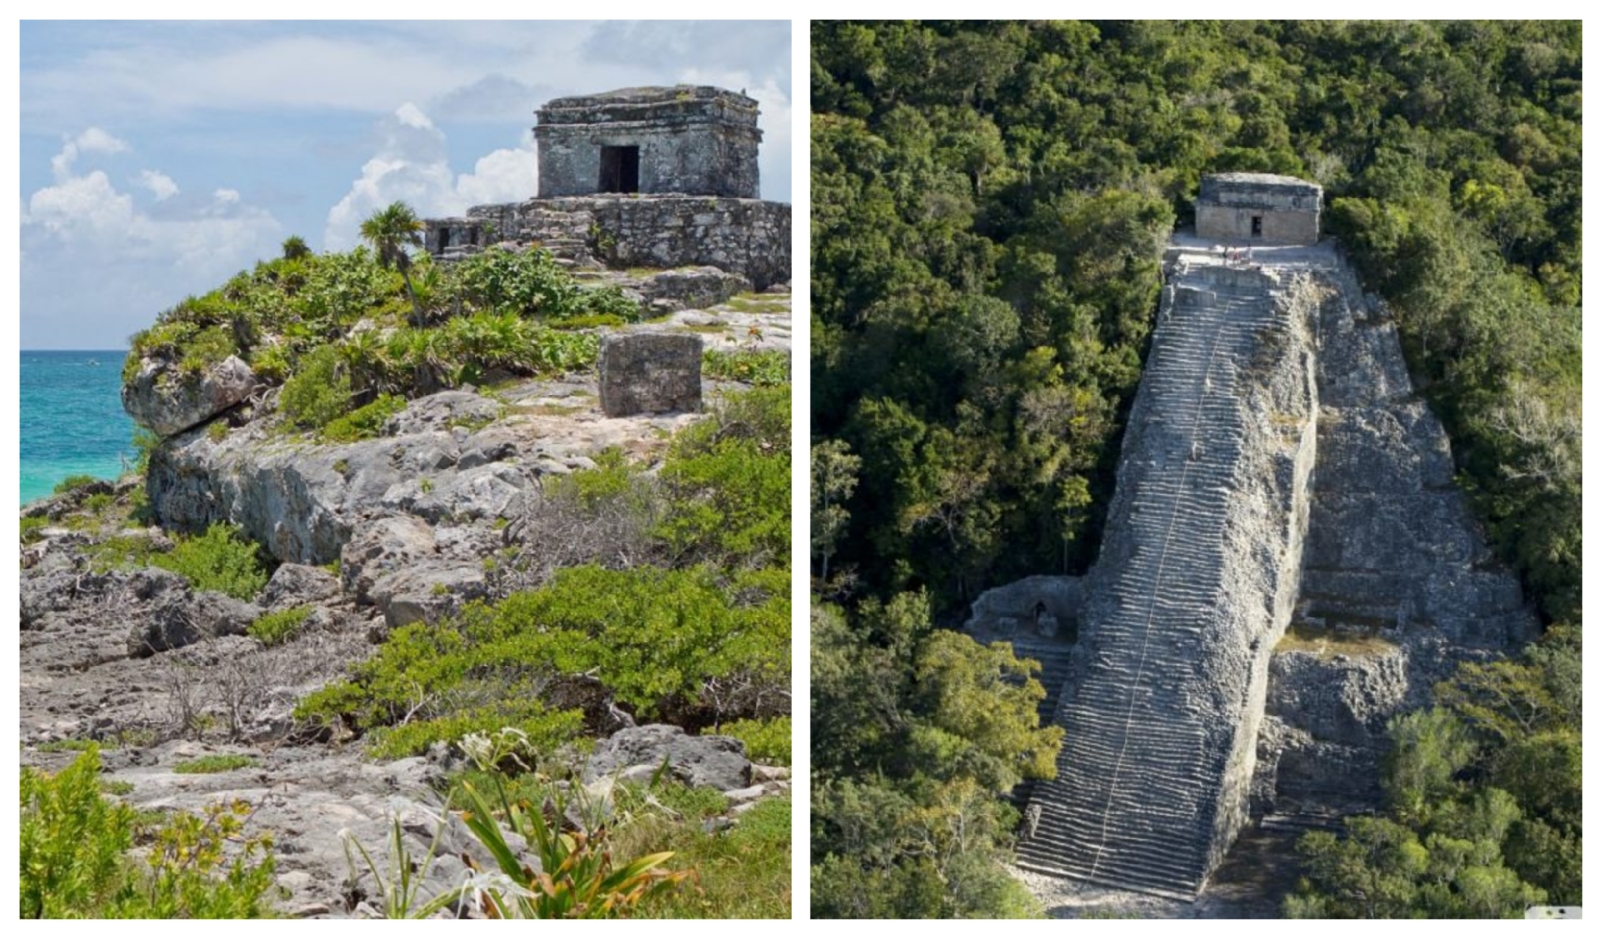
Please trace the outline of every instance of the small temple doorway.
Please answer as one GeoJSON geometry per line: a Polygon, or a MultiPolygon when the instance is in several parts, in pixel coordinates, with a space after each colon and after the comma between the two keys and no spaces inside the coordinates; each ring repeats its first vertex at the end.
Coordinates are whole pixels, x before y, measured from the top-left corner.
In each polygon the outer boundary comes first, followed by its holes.
{"type": "Polygon", "coordinates": [[[639,189],[639,146],[602,146],[600,154],[600,168],[599,191],[610,193],[637,193],[639,189]]]}

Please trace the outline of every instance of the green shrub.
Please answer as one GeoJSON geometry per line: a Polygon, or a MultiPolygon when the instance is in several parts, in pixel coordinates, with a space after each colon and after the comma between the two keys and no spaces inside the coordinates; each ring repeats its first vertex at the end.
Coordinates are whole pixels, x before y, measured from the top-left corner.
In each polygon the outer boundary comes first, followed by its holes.
{"type": "Polygon", "coordinates": [[[134,465],[134,470],[136,474],[143,476],[147,474],[150,459],[153,453],[161,444],[162,440],[160,436],[152,431],[145,428],[136,426],[131,437],[131,443],[137,454],[134,465]]]}
{"type": "Polygon", "coordinates": [[[790,534],[790,405],[787,387],[769,387],[727,396],[714,410],[711,418],[688,427],[675,438],[660,477],[668,497],[667,512],[656,531],[682,563],[714,562],[726,565],[765,566],[788,554],[790,534]]]}
{"type": "Polygon", "coordinates": [[[575,710],[551,710],[535,699],[507,699],[433,718],[410,721],[402,725],[378,729],[372,735],[369,753],[378,758],[398,758],[423,754],[436,742],[454,743],[469,734],[493,732],[510,727],[523,733],[538,750],[551,750],[578,737],[583,727],[583,714],[575,710]]]}
{"type": "MultiPolygon", "coordinates": [[[[411,753],[434,740],[497,728],[516,713],[493,701],[532,698],[535,688],[557,675],[597,675],[614,698],[650,716],[693,711],[721,720],[754,715],[751,700],[776,697],[789,680],[790,602],[787,570],[756,571],[730,578],[708,568],[668,570],[647,567],[621,571],[582,566],[559,571],[545,589],[512,595],[496,606],[471,605],[455,623],[410,625],[396,630],[374,656],[352,667],[350,679],[321,689],[303,701],[296,715],[329,719],[342,716],[360,728],[375,729],[409,718],[405,725],[379,737],[380,754],[411,753]],[[704,690],[717,678],[751,688],[746,695],[724,702],[704,690]]],[[[545,709],[534,706],[522,718],[546,718],[545,709]]]]}
{"type": "Polygon", "coordinates": [[[327,441],[345,443],[376,437],[381,434],[384,425],[390,418],[403,410],[407,403],[405,399],[394,395],[382,394],[370,403],[327,423],[320,432],[321,438],[327,441]]]}
{"type": "Polygon", "coordinates": [[[96,483],[100,480],[88,474],[77,474],[69,476],[56,484],[53,489],[53,493],[58,495],[68,493],[96,483]]]}
{"type": "Polygon", "coordinates": [[[268,913],[267,896],[273,886],[275,866],[269,837],[247,837],[242,828],[252,809],[242,801],[214,804],[201,815],[182,813],[159,819],[144,830],[137,812],[101,795],[99,749],[91,747],[55,776],[26,767],[21,774],[21,814],[20,910],[22,918],[258,918],[268,913]],[[141,863],[126,854],[136,840],[150,843],[141,863]]]}
{"type": "Polygon", "coordinates": [[[310,605],[304,605],[282,611],[265,614],[256,619],[247,629],[248,634],[269,647],[286,642],[296,636],[313,609],[310,605]]]}
{"type": "Polygon", "coordinates": [[[36,542],[42,539],[42,531],[50,525],[49,517],[43,516],[23,517],[19,524],[21,544],[28,544],[36,542]]]}
{"type": "Polygon", "coordinates": [[[581,291],[581,300],[573,311],[572,316],[613,317],[624,322],[638,322],[642,316],[642,310],[640,304],[626,295],[618,286],[604,286],[581,291]]]}
{"type": "MultiPolygon", "coordinates": [[[[260,557],[258,544],[240,537],[237,527],[219,522],[210,527],[201,536],[181,538],[170,553],[149,555],[147,563],[185,576],[196,590],[218,591],[242,600],[249,600],[266,585],[269,574],[260,557]]],[[[148,545],[149,541],[143,538],[111,538],[115,540],[141,540],[148,545]]]]}
{"type": "Polygon", "coordinates": [[[181,347],[182,354],[178,363],[179,372],[186,377],[194,378],[200,376],[209,368],[221,362],[238,351],[233,333],[228,328],[218,325],[202,329],[181,347]]]}
{"type": "Polygon", "coordinates": [[[280,383],[287,378],[291,370],[291,362],[288,352],[280,345],[273,344],[258,346],[251,357],[250,366],[258,378],[273,383],[280,383]]]}
{"type": "Polygon", "coordinates": [[[572,278],[547,251],[536,249],[520,252],[491,249],[463,259],[455,268],[457,288],[462,299],[476,310],[514,313],[520,315],[536,315],[557,318],[581,311],[582,301],[579,290],[572,278]]]}
{"type": "Polygon", "coordinates": [[[719,734],[734,737],[745,743],[747,756],[753,761],[765,764],[790,765],[792,753],[792,723],[790,717],[785,716],[767,720],[739,720],[724,724],[717,730],[719,734]]]}
{"type": "Polygon", "coordinates": [[[86,545],[85,550],[93,572],[101,573],[116,569],[136,568],[151,565],[160,554],[151,538],[138,534],[114,535],[102,541],[86,545]]]}
{"type": "Polygon", "coordinates": [[[174,773],[183,774],[202,774],[221,773],[254,766],[260,763],[252,756],[237,754],[217,754],[203,756],[178,763],[173,766],[174,773]]]}
{"type": "Polygon", "coordinates": [[[708,349],[703,355],[703,371],[706,376],[714,379],[746,383],[755,386],[768,387],[788,384],[790,380],[790,357],[787,352],[775,349],[763,350],[738,350],[730,352],[708,349]]]}
{"type": "Polygon", "coordinates": [[[338,351],[333,346],[320,346],[302,358],[297,372],[285,382],[279,396],[279,405],[284,414],[295,424],[306,429],[320,429],[349,411],[352,397],[349,375],[340,367],[338,351]]]}
{"type": "Polygon", "coordinates": [[[54,777],[27,767],[21,774],[21,917],[28,918],[87,916],[124,896],[128,883],[128,867],[123,855],[133,844],[134,812],[130,807],[103,799],[98,786],[99,765],[98,748],[92,747],[54,777]]]}
{"type": "MultiPolygon", "coordinates": [[[[35,749],[42,753],[81,752],[86,751],[99,744],[92,739],[72,738],[40,743],[35,749]]],[[[114,745],[104,745],[108,748],[115,747],[114,745]]]]}
{"type": "Polygon", "coordinates": [[[549,322],[549,328],[565,331],[616,327],[627,324],[628,320],[616,315],[606,314],[584,314],[549,322]]]}

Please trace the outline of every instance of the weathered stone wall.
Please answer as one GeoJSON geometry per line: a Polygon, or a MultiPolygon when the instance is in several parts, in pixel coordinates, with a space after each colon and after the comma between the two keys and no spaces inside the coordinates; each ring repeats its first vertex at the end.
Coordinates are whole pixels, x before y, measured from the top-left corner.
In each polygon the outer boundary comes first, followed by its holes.
{"type": "Polygon", "coordinates": [[[1315,395],[1310,307],[1317,286],[1308,275],[1195,265],[1173,256],[1147,368],[1131,414],[1101,556],[1088,578],[1075,669],[1056,720],[1067,730],[1056,780],[1038,785],[1028,805],[1038,822],[1017,849],[1023,866],[1119,887],[1192,899],[1248,817],[1249,792],[1272,648],[1289,623],[1299,575],[1309,476],[1315,456],[1315,395]]]}
{"type": "Polygon", "coordinates": [[[430,221],[426,238],[429,251],[445,257],[466,244],[480,245],[505,241],[568,248],[578,245],[609,266],[668,268],[707,265],[744,276],[759,290],[790,281],[792,206],[782,203],[745,199],[678,196],[599,196],[580,198],[533,199],[525,202],[472,207],[465,218],[430,221]]]}
{"type": "Polygon", "coordinates": [[[1271,244],[1314,244],[1318,241],[1322,192],[1320,186],[1286,176],[1250,173],[1227,173],[1203,176],[1196,206],[1196,233],[1201,237],[1226,240],[1243,240],[1271,244]],[[1260,233],[1254,231],[1254,220],[1259,219],[1260,233]]]}
{"type": "Polygon", "coordinates": [[[1382,807],[1376,777],[1389,744],[1383,728],[1390,717],[1429,704],[1431,688],[1462,662],[1520,647],[1538,627],[1513,574],[1496,561],[1454,480],[1449,438],[1427,404],[1413,390],[1393,320],[1376,297],[1364,297],[1354,273],[1342,262],[1329,271],[1331,287],[1318,313],[1319,357],[1318,455],[1295,625],[1303,639],[1323,635],[1337,651],[1324,660],[1313,650],[1289,650],[1274,659],[1267,728],[1260,739],[1256,810],[1268,822],[1302,829],[1338,816],[1382,807]]]}
{"type": "Polygon", "coordinates": [[[537,112],[538,193],[541,198],[590,195],[602,192],[629,191],[647,194],[673,193],[759,199],[757,102],[743,95],[711,87],[680,86],[672,88],[633,88],[597,95],[552,99],[537,112]],[[633,187],[619,188],[616,178],[607,179],[602,156],[602,147],[636,147],[633,187]]]}
{"type": "Polygon", "coordinates": [[[1270,244],[1313,244],[1318,240],[1319,214],[1314,211],[1280,211],[1219,206],[1196,205],[1196,231],[1200,236],[1219,240],[1242,241],[1270,244]],[[1253,218],[1261,218],[1261,234],[1253,234],[1253,218]]]}

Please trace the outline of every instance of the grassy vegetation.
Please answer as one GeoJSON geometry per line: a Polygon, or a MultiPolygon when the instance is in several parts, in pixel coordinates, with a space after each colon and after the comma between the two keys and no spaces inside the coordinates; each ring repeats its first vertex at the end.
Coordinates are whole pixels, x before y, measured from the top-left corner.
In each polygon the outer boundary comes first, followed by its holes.
{"type": "Polygon", "coordinates": [[[754,293],[743,293],[730,298],[722,305],[733,311],[743,313],[774,313],[787,311],[790,307],[790,301],[785,297],[772,297],[754,293]]]}
{"type": "Polygon", "coordinates": [[[659,918],[788,918],[791,913],[791,801],[785,797],[766,799],[739,817],[737,825],[723,832],[708,833],[697,823],[672,823],[655,820],[639,823],[618,836],[618,843],[636,852],[668,850],[674,852],[673,866],[696,870],[696,887],[681,889],[642,910],[639,916],[659,918]]]}
{"type": "Polygon", "coordinates": [[[56,484],[53,489],[53,494],[59,495],[71,492],[99,482],[94,476],[83,474],[69,476],[56,484]]]}
{"type": "Polygon", "coordinates": [[[177,763],[172,767],[175,774],[204,774],[221,773],[258,765],[259,761],[251,756],[239,754],[215,754],[201,757],[177,763]]]}
{"type": "Polygon", "coordinates": [[[284,643],[296,636],[313,610],[311,606],[307,605],[261,615],[248,627],[247,633],[269,647],[284,643]]]}
{"type": "Polygon", "coordinates": [[[42,531],[51,525],[49,518],[44,516],[22,517],[19,524],[20,540],[22,544],[29,544],[37,542],[43,538],[42,531]]]}
{"type": "Polygon", "coordinates": [[[82,752],[97,747],[109,748],[116,746],[108,744],[104,745],[91,739],[74,738],[76,739],[65,739],[41,743],[36,746],[36,750],[42,753],[82,752]]]}
{"type": "Polygon", "coordinates": [[[1397,645],[1375,634],[1291,624],[1274,649],[1275,654],[1296,651],[1313,653],[1324,661],[1339,655],[1354,657],[1375,656],[1391,653],[1397,650],[1397,645]]]}
{"type": "Polygon", "coordinates": [[[704,352],[703,372],[707,377],[719,380],[736,381],[756,386],[767,387],[785,385],[789,382],[790,357],[787,352],[780,350],[755,350],[743,349],[729,352],[709,349],[704,352]]]}

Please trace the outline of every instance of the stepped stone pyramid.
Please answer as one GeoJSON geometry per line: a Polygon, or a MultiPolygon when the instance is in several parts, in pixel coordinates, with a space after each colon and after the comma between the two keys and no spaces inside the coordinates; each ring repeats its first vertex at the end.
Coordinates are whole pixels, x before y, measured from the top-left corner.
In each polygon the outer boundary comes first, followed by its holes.
{"type": "Polygon", "coordinates": [[[1334,817],[1369,795],[1388,715],[1426,703],[1427,688],[1457,659],[1494,652],[1526,638],[1535,626],[1513,577],[1496,567],[1451,478],[1448,439],[1408,381],[1392,323],[1370,302],[1331,244],[1257,248],[1249,262],[1226,262],[1213,241],[1178,235],[1167,253],[1165,286],[1146,370],[1132,410],[1100,557],[1086,578],[1036,576],[983,595],[967,628],[981,639],[1003,639],[1042,662],[1054,720],[1067,730],[1056,779],[1019,790],[1028,802],[1017,861],[1025,868],[1177,899],[1195,899],[1244,825],[1272,808],[1282,786],[1286,809],[1334,817]],[[1290,622],[1313,628],[1359,627],[1392,639],[1391,652],[1368,661],[1273,653],[1290,622]],[[1332,781],[1323,790],[1305,780],[1321,771],[1332,781]],[[1373,687],[1371,698],[1348,699],[1356,685],[1373,687]],[[1029,616],[1051,627],[1024,627],[1029,616]]]}
{"type": "Polygon", "coordinates": [[[1315,389],[1311,323],[1314,294],[1307,275],[1194,261],[1181,254],[1173,257],[1145,376],[1135,401],[1102,549],[1083,612],[1078,664],[1056,719],[1067,731],[1056,780],[1036,786],[1031,797],[1032,832],[1019,846],[1019,861],[1026,867],[1174,897],[1193,897],[1248,814],[1248,790],[1271,650],[1291,618],[1308,506],[1306,482],[1315,459],[1315,389]]]}

